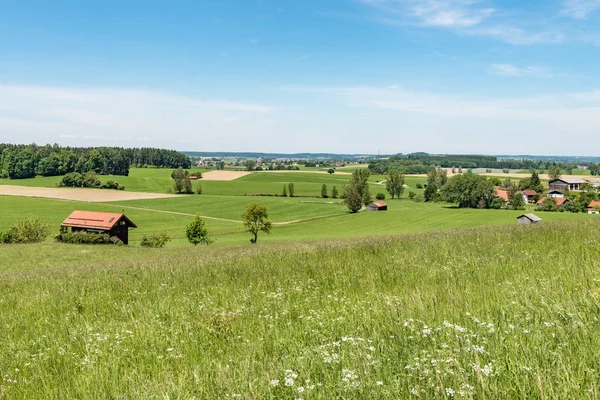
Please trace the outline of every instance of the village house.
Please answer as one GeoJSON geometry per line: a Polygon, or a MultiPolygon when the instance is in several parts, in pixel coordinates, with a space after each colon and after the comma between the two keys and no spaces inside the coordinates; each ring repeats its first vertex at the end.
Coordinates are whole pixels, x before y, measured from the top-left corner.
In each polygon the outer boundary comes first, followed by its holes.
{"type": "Polygon", "coordinates": [[[523,194],[526,198],[526,203],[530,204],[534,204],[535,202],[535,197],[537,194],[536,190],[528,189],[522,191],[523,194]]]}
{"type": "Polygon", "coordinates": [[[520,225],[533,224],[537,223],[542,220],[542,219],[537,216],[533,214],[525,214],[518,217],[517,217],[519,226],[520,225]]]}
{"type": "Polygon", "coordinates": [[[595,214],[599,215],[600,213],[600,201],[592,201],[588,206],[588,214],[595,214]]]}
{"type": "MultiPolygon", "coordinates": [[[[558,207],[560,207],[562,206],[569,201],[567,198],[562,197],[558,198],[559,197],[555,198],[554,198],[558,207]]],[[[546,197],[542,197],[536,204],[541,206],[546,198],[546,197]]]]}
{"type": "MultiPolygon", "coordinates": [[[[510,197],[510,193],[505,188],[499,187],[495,187],[497,197],[501,198],[508,202],[510,197]]],[[[533,201],[533,196],[535,196],[536,192],[532,190],[530,191],[522,191],[518,192],[523,196],[524,203],[527,204],[530,202],[529,197],[525,192],[533,192],[532,196],[531,197],[531,201],[533,201]]]]}
{"type": "Polygon", "coordinates": [[[85,211],[79,211],[75,210],[69,216],[61,225],[61,227],[70,228],[72,232],[81,232],[103,234],[107,234],[122,241],[126,246],[128,243],[128,232],[129,228],[137,228],[137,226],[122,213],[91,212],[85,211]]]}
{"type": "Polygon", "coordinates": [[[547,197],[558,198],[564,198],[564,194],[561,192],[556,190],[552,190],[547,193],[547,197]]]}
{"type": "Polygon", "coordinates": [[[367,211],[386,211],[388,206],[387,205],[385,202],[378,201],[370,204],[366,206],[367,211]]]}
{"type": "Polygon", "coordinates": [[[574,191],[581,191],[581,185],[588,183],[587,181],[579,178],[559,178],[549,182],[549,187],[550,191],[555,191],[564,192],[565,190],[574,191]]]}

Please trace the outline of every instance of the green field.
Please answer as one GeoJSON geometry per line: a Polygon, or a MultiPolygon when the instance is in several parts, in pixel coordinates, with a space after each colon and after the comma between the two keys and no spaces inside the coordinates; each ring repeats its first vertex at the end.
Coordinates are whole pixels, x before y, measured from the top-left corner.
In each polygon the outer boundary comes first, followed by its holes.
{"type": "Polygon", "coordinates": [[[596,240],[600,219],[577,222],[557,222],[524,227],[494,227],[443,234],[432,233],[373,239],[296,244],[219,247],[144,249],[137,247],[74,246],[47,243],[28,245],[0,245],[0,393],[6,399],[105,398],[301,398],[312,399],[351,398],[481,398],[498,399],[529,398],[592,399],[599,390],[598,362],[600,301],[600,243],[596,240]]]}
{"type": "MultiPolygon", "coordinates": [[[[323,184],[327,185],[330,192],[334,184],[341,193],[344,184],[348,182],[349,175],[302,172],[265,172],[256,172],[233,181],[207,181],[199,180],[193,185],[201,185],[205,195],[217,195],[240,196],[256,194],[269,194],[280,195],[284,185],[293,182],[297,196],[319,196],[323,184]]],[[[98,176],[103,183],[109,180],[115,180],[125,186],[126,191],[142,192],[173,193],[173,181],[170,176],[171,169],[131,168],[129,176],[98,176]]],[[[0,179],[0,184],[11,185],[41,187],[55,187],[56,183],[60,181],[61,177],[35,177],[37,178],[17,180],[0,179]]],[[[380,191],[385,193],[385,186],[377,185],[377,181],[382,181],[386,178],[377,174],[371,177],[373,195],[380,191]]],[[[406,181],[412,191],[419,193],[423,192],[415,187],[416,183],[423,183],[426,179],[415,177],[407,177],[406,181]]],[[[199,169],[192,169],[192,171],[199,171],[199,169]]]]}

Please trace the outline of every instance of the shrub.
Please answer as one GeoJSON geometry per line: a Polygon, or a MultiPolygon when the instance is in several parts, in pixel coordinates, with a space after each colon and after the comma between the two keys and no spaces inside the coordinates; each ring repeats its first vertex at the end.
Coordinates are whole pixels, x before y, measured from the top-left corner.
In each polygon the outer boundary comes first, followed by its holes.
{"type": "Polygon", "coordinates": [[[108,180],[100,187],[103,189],[123,190],[125,189],[123,185],[121,185],[117,182],[112,180],[108,180]]]}
{"type": "Polygon", "coordinates": [[[157,248],[161,248],[165,246],[167,242],[171,240],[170,236],[165,232],[159,232],[161,233],[156,233],[149,235],[143,237],[140,243],[141,247],[157,248]]]}
{"type": "Polygon", "coordinates": [[[422,189],[423,187],[424,186],[420,183],[417,183],[416,186],[417,189],[422,189]]]}
{"type": "Polygon", "coordinates": [[[409,199],[414,199],[416,197],[416,193],[411,191],[408,194],[409,199]]]}
{"type": "Polygon", "coordinates": [[[506,204],[506,202],[503,198],[497,197],[496,197],[491,201],[490,208],[493,209],[499,209],[503,208],[506,204]]]}
{"type": "MultiPolygon", "coordinates": [[[[96,173],[92,171],[82,174],[74,172],[65,175],[55,186],[62,187],[74,187],[97,188],[105,188],[97,177],[96,173]]],[[[116,184],[116,187],[109,187],[112,189],[116,189],[123,190],[119,184],[113,181],[109,181],[107,183],[111,182],[111,186],[116,184]]]]}
{"type": "Polygon", "coordinates": [[[54,239],[56,242],[72,244],[86,244],[93,245],[112,244],[121,245],[122,241],[115,237],[111,237],[107,234],[90,233],[85,231],[77,232],[69,232],[65,229],[61,229],[61,231],[56,235],[54,239]]]}
{"type": "Polygon", "coordinates": [[[425,197],[421,194],[420,194],[416,196],[415,199],[416,202],[423,202],[425,201],[425,197]]]}
{"type": "Polygon", "coordinates": [[[37,217],[27,218],[10,228],[9,231],[5,232],[0,235],[0,242],[5,243],[30,243],[43,242],[50,233],[49,226],[37,217]]]}
{"type": "Polygon", "coordinates": [[[196,187],[196,192],[199,196],[200,195],[203,193],[202,187],[199,183],[196,187]]]}
{"type": "Polygon", "coordinates": [[[385,194],[383,193],[377,193],[376,195],[376,199],[379,200],[385,200],[385,194]]]}

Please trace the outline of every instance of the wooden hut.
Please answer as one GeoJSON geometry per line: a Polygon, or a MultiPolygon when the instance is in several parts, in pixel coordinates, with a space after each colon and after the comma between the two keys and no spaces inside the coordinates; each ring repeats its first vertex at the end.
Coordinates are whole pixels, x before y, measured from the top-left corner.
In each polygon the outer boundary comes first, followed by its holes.
{"type": "Polygon", "coordinates": [[[525,214],[518,217],[517,217],[519,225],[532,224],[540,222],[542,219],[537,216],[533,214],[525,214]]]}
{"type": "Polygon", "coordinates": [[[138,227],[128,218],[122,213],[93,212],[83,211],[73,211],[69,217],[60,226],[70,228],[72,232],[85,232],[103,234],[107,234],[120,240],[126,245],[128,244],[128,229],[138,227]]]}
{"type": "Polygon", "coordinates": [[[386,211],[388,206],[387,205],[385,202],[377,201],[367,205],[367,211],[386,211]]]}

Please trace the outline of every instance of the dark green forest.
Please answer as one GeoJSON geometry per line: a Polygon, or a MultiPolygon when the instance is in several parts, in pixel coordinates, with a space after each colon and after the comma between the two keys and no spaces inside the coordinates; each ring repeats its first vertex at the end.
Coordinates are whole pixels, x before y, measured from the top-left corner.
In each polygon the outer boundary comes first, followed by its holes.
{"type": "Polygon", "coordinates": [[[0,144],[0,178],[19,179],[31,178],[37,176],[61,176],[72,172],[83,173],[92,171],[101,175],[116,175],[127,176],[131,166],[144,167],[144,166],[162,168],[191,168],[191,159],[179,151],[151,148],[90,147],[88,148],[62,147],[56,144],[52,145],[39,146],[34,144],[26,145],[0,144]]]}

